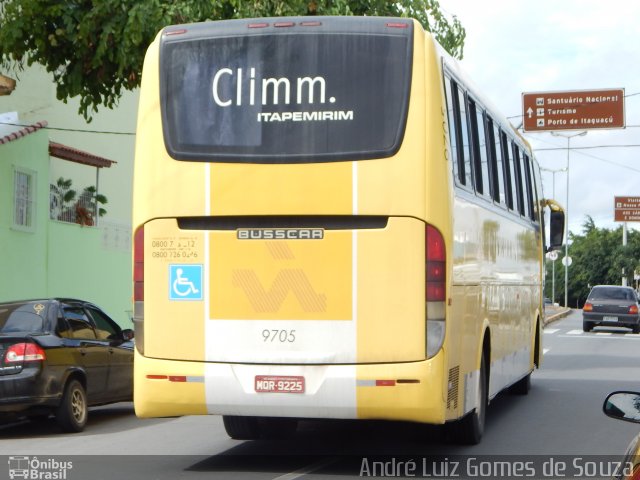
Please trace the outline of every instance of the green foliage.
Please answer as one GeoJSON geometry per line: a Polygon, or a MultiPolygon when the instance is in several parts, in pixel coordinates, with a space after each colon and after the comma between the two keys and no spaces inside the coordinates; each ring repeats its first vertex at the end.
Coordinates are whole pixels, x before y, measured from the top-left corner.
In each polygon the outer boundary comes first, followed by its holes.
{"type": "Polygon", "coordinates": [[[455,57],[462,59],[465,31],[456,17],[450,20],[442,13],[437,0],[401,0],[394,2],[379,0],[259,0],[251,2],[240,0],[182,0],[178,2],[167,0],[73,0],[61,2],[46,0],[1,0],[0,6],[0,69],[19,71],[25,65],[39,63],[53,74],[57,87],[57,98],[63,101],[80,96],[80,112],[89,121],[99,105],[114,108],[124,90],[131,90],[139,86],[144,56],[147,47],[159,30],[168,25],[222,19],[298,15],[354,15],[415,17],[455,57]]]}
{"type": "Polygon", "coordinates": [[[51,184],[50,187],[51,192],[56,196],[56,200],[60,208],[64,208],[75,200],[76,191],[71,189],[72,183],[72,179],[65,179],[61,176],[57,181],[55,185],[51,184]]]}
{"type": "Polygon", "coordinates": [[[78,207],[86,210],[89,219],[95,215],[102,217],[108,212],[100,206],[108,203],[106,196],[97,192],[96,187],[92,185],[84,188],[81,194],[76,198],[77,192],[72,189],[73,180],[60,177],[55,184],[50,184],[50,192],[55,198],[51,213],[53,219],[70,222],[76,221],[78,207]]]}
{"type": "Polygon", "coordinates": [[[97,212],[98,216],[103,217],[106,213],[106,209],[98,206],[108,203],[106,196],[102,194],[97,193],[95,186],[92,185],[85,188],[82,193],[80,198],[83,205],[90,212],[97,212]]]}
{"type": "MultiPolygon", "coordinates": [[[[607,284],[620,285],[622,278],[623,267],[628,285],[634,285],[633,272],[640,269],[640,232],[632,230],[628,231],[627,246],[622,247],[622,226],[612,230],[604,228],[598,228],[591,217],[587,217],[583,227],[583,235],[570,234],[569,256],[574,260],[569,268],[568,297],[568,304],[572,307],[581,307],[592,286],[600,284],[607,284]]],[[[564,266],[557,260],[555,267],[555,300],[564,303],[564,266]]],[[[551,274],[552,268],[551,262],[547,261],[547,273],[545,291],[545,296],[551,298],[552,282],[551,274]]],[[[563,249],[559,256],[564,257],[563,249]]]]}

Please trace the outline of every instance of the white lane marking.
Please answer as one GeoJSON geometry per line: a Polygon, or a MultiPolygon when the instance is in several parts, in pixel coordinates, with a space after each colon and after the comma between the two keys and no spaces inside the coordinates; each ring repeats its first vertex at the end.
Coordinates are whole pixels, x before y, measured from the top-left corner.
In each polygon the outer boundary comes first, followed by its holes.
{"type": "Polygon", "coordinates": [[[543,355],[545,355],[552,349],[548,348],[544,348],[543,351],[543,355]]]}
{"type": "Polygon", "coordinates": [[[584,333],[583,330],[572,330],[565,333],[568,335],[582,335],[584,333]]]}
{"type": "Polygon", "coordinates": [[[607,336],[609,340],[610,339],[620,339],[633,340],[637,341],[640,340],[640,336],[621,333],[619,334],[615,334],[611,332],[595,332],[589,333],[581,332],[580,334],[568,332],[568,334],[562,334],[557,337],[563,338],[567,338],[596,339],[599,337],[607,336]]]}
{"type": "Polygon", "coordinates": [[[290,473],[285,474],[275,478],[272,480],[294,480],[332,464],[337,462],[339,458],[333,457],[328,458],[313,464],[290,473]]]}
{"type": "Polygon", "coordinates": [[[561,330],[559,329],[545,329],[544,332],[546,334],[552,334],[556,333],[561,330]]]}

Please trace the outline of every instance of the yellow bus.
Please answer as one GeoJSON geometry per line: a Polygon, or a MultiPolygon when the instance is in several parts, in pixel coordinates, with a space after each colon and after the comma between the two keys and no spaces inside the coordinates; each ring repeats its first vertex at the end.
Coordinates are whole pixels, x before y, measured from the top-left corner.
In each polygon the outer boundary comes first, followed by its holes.
{"type": "Polygon", "coordinates": [[[563,209],[542,197],[540,172],[527,143],[465,78],[451,58],[418,23],[410,19],[339,17],[303,17],[232,20],[165,27],[146,54],[140,97],[134,179],[134,319],[136,331],[135,407],[138,417],[220,414],[229,435],[240,440],[293,433],[300,418],[381,419],[450,425],[455,439],[468,444],[481,440],[487,402],[507,387],[526,393],[531,373],[541,360],[543,254],[563,242],[563,209]],[[551,205],[550,241],[545,241],[543,208],[551,205]]]}

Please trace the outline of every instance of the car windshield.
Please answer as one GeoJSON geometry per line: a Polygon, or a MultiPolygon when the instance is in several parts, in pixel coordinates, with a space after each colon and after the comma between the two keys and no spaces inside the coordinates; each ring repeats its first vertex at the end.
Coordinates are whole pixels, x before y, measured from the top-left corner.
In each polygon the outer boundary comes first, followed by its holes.
{"type": "Polygon", "coordinates": [[[609,300],[622,300],[635,301],[635,297],[633,293],[630,289],[623,288],[609,287],[601,287],[593,290],[589,297],[590,299],[609,300]]]}
{"type": "Polygon", "coordinates": [[[43,316],[46,314],[46,308],[44,304],[31,302],[27,303],[6,304],[0,306],[0,333],[27,332],[42,332],[44,324],[43,316]]]}

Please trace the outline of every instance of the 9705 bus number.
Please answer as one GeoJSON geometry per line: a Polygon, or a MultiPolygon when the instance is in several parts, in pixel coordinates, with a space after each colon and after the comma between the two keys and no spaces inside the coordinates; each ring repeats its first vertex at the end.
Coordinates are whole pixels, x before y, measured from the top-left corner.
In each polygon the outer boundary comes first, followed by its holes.
{"type": "Polygon", "coordinates": [[[290,343],[294,343],[296,339],[296,330],[264,329],[262,332],[263,340],[265,343],[269,342],[290,343]]]}

